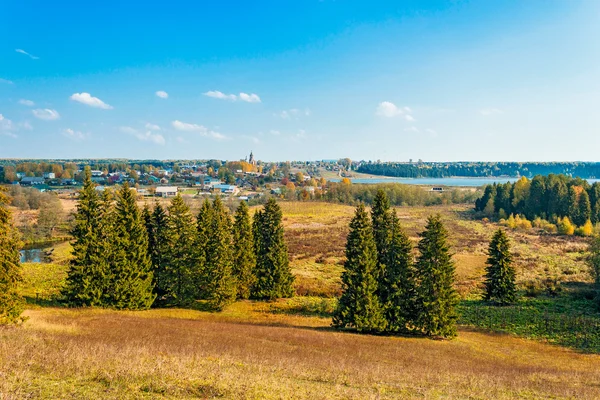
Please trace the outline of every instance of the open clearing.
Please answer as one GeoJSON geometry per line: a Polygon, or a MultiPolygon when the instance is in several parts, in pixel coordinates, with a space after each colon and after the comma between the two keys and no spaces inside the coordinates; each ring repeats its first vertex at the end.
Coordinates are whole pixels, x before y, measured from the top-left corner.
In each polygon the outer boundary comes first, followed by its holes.
{"type": "MultiPolygon", "coordinates": [[[[25,314],[30,318],[22,327],[0,329],[0,399],[40,398],[103,399],[174,398],[308,398],[312,399],[425,398],[563,398],[600,399],[600,356],[518,337],[461,327],[457,338],[448,342],[417,338],[360,335],[330,330],[330,314],[339,293],[347,225],[355,209],[349,206],[314,202],[281,202],[297,297],[270,303],[240,301],[220,313],[175,309],[157,309],[141,312],[59,308],[56,299],[65,276],[69,244],[60,244],[53,249],[53,264],[25,264],[22,291],[30,305],[25,314]]],[[[466,306],[479,297],[487,243],[497,225],[469,219],[469,206],[439,206],[433,207],[398,207],[399,218],[415,244],[429,214],[440,212],[450,232],[457,268],[457,284],[466,306]]],[[[532,231],[510,231],[520,287],[552,280],[563,284],[567,293],[571,287],[586,287],[591,281],[585,262],[586,240],[545,235],[532,231]]],[[[559,297],[530,300],[577,307],[564,291],[559,297]]]]}

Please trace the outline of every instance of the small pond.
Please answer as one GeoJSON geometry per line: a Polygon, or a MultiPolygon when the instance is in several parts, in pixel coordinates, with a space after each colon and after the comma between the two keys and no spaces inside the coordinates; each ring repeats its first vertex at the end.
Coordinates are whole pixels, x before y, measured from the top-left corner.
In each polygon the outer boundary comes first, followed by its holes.
{"type": "Polygon", "coordinates": [[[45,243],[37,244],[25,246],[20,252],[20,261],[23,263],[49,263],[50,259],[47,252],[51,248],[53,244],[45,243]]]}

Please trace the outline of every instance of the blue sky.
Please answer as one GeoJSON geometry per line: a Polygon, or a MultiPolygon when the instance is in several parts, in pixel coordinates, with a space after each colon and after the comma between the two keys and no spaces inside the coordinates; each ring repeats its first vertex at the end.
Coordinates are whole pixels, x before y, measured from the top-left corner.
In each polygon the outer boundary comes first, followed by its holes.
{"type": "Polygon", "coordinates": [[[0,158],[204,158],[243,159],[251,149],[262,160],[309,160],[348,157],[355,159],[450,161],[461,160],[599,160],[600,136],[600,3],[594,0],[462,1],[361,1],[355,0],[191,1],[147,2],[106,0],[102,2],[7,0],[0,3],[0,158]]]}

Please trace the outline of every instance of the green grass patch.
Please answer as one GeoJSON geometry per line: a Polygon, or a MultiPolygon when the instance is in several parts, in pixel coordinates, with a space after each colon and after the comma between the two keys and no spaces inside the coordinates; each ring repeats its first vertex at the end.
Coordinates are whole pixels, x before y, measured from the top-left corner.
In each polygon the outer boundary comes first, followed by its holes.
{"type": "Polygon", "coordinates": [[[22,270],[23,281],[19,289],[20,294],[27,300],[28,304],[32,304],[50,306],[57,306],[61,291],[64,286],[68,267],[64,265],[55,264],[33,263],[23,263],[22,270]]]}
{"type": "Polygon", "coordinates": [[[522,298],[516,305],[506,306],[496,306],[480,300],[466,300],[461,302],[458,308],[459,318],[459,324],[495,331],[514,334],[522,337],[541,340],[587,352],[600,353],[600,315],[593,299],[582,295],[568,294],[555,297],[544,296],[535,298],[522,298]]]}

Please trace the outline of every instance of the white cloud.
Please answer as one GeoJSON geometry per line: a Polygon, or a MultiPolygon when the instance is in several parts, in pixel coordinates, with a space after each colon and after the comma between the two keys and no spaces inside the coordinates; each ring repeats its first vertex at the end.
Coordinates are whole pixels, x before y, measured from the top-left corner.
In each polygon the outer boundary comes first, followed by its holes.
{"type": "Polygon", "coordinates": [[[148,123],[146,123],[145,127],[146,129],[156,131],[161,130],[160,126],[154,124],[148,123]]]}
{"type": "Polygon", "coordinates": [[[123,126],[119,129],[124,133],[132,135],[141,141],[149,141],[156,144],[161,145],[165,145],[166,142],[164,136],[160,135],[162,134],[154,133],[149,130],[145,132],[141,132],[131,127],[123,126]]]}
{"type": "Polygon", "coordinates": [[[259,138],[255,137],[256,136],[242,135],[242,137],[250,141],[255,144],[259,144],[260,142],[259,138]]]}
{"type": "Polygon", "coordinates": [[[204,93],[204,95],[210,97],[219,99],[230,100],[234,101],[237,100],[237,96],[232,94],[228,95],[223,93],[219,91],[209,91],[204,93]]]}
{"type": "Polygon", "coordinates": [[[113,107],[108,104],[104,103],[103,101],[96,97],[91,96],[89,93],[84,92],[82,93],[74,93],[70,98],[70,99],[95,108],[108,109],[113,109],[113,107]]]}
{"type": "Polygon", "coordinates": [[[424,131],[428,133],[432,136],[430,137],[436,137],[438,136],[438,132],[433,129],[429,128],[424,131]]]}
{"type": "Polygon", "coordinates": [[[410,122],[414,122],[415,118],[411,115],[412,111],[409,107],[398,107],[393,103],[386,101],[379,103],[379,104],[376,110],[376,115],[384,117],[391,118],[401,116],[406,120],[410,122]]]}
{"type": "Polygon", "coordinates": [[[484,108],[486,109],[482,109],[478,112],[483,116],[489,116],[503,114],[503,111],[499,109],[495,108],[484,108]]]}
{"type": "Polygon", "coordinates": [[[290,119],[294,118],[296,119],[301,116],[310,116],[311,112],[308,108],[304,110],[302,110],[295,108],[293,108],[288,110],[284,110],[274,115],[278,116],[283,119],[290,119]]]}
{"type": "Polygon", "coordinates": [[[43,120],[49,121],[53,120],[57,120],[60,118],[60,114],[55,110],[51,109],[36,109],[31,111],[36,118],[43,120]]]}
{"type": "Polygon", "coordinates": [[[69,128],[62,131],[62,135],[70,139],[77,141],[81,141],[86,139],[87,135],[83,133],[80,131],[75,131],[69,128]]]}
{"type": "Polygon", "coordinates": [[[413,126],[407,128],[405,128],[404,131],[409,132],[415,132],[415,133],[419,132],[419,129],[417,127],[413,126]]]}
{"type": "Polygon", "coordinates": [[[30,58],[34,60],[38,60],[40,58],[38,57],[33,55],[21,49],[15,49],[15,52],[25,55],[29,56],[30,58]]]}
{"type": "Polygon", "coordinates": [[[261,101],[260,97],[257,95],[253,93],[252,94],[240,93],[239,98],[242,102],[243,101],[251,103],[260,103],[261,101]]]}
{"type": "Polygon", "coordinates": [[[7,84],[11,84],[11,85],[15,83],[11,81],[6,79],[0,78],[0,83],[7,84]]]}
{"type": "Polygon", "coordinates": [[[277,130],[271,130],[268,132],[272,135],[273,135],[277,136],[281,134],[281,132],[277,130]]]}
{"type": "Polygon", "coordinates": [[[33,130],[33,126],[27,121],[23,122],[18,124],[19,129],[32,130],[33,130]]]}
{"type": "Polygon", "coordinates": [[[0,115],[0,130],[11,130],[13,127],[12,121],[11,120],[6,118],[1,114],[0,115]]]}
{"type": "Polygon", "coordinates": [[[19,105],[20,104],[31,107],[32,106],[36,105],[35,104],[33,101],[25,99],[20,99],[19,101],[19,105]]]}
{"type": "Polygon", "coordinates": [[[172,120],[172,125],[176,130],[190,132],[196,132],[205,133],[207,132],[207,128],[201,125],[187,123],[177,120],[173,121],[172,120]]]}
{"type": "Polygon", "coordinates": [[[168,99],[169,96],[167,92],[163,91],[159,91],[155,92],[156,96],[163,99],[168,99]]]}
{"type": "Polygon", "coordinates": [[[195,132],[199,134],[204,137],[210,137],[216,140],[225,140],[229,138],[218,132],[210,130],[204,126],[196,124],[183,122],[178,120],[174,120],[176,121],[172,121],[172,126],[177,130],[187,132],[195,132]]]}
{"type": "Polygon", "coordinates": [[[256,94],[252,93],[252,94],[243,93],[243,92],[238,95],[232,94],[226,94],[222,92],[218,91],[209,91],[204,93],[204,95],[210,97],[225,100],[236,101],[238,100],[251,103],[260,103],[261,101],[260,97],[256,94]]]}

